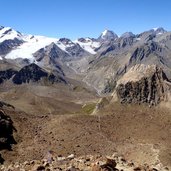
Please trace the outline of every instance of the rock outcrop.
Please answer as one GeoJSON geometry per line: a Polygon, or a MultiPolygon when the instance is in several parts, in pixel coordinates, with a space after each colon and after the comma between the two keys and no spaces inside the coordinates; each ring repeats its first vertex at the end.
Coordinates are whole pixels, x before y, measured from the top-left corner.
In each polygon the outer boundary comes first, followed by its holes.
{"type": "Polygon", "coordinates": [[[13,123],[10,117],[8,115],[7,116],[3,110],[0,110],[0,150],[5,149],[9,149],[11,144],[15,143],[14,142],[13,136],[12,136],[14,128],[13,125],[13,123]]]}
{"type": "MultiPolygon", "coordinates": [[[[16,143],[13,137],[13,129],[14,131],[13,123],[10,117],[8,115],[7,116],[3,110],[0,110],[0,150],[8,149],[9,150],[11,149],[11,145],[16,143]]],[[[1,157],[1,153],[0,156],[0,163],[3,163],[4,161],[5,160],[1,157]]]]}
{"type": "Polygon", "coordinates": [[[117,82],[116,91],[117,96],[121,103],[147,103],[151,105],[155,105],[163,101],[167,100],[169,86],[169,82],[163,70],[155,65],[148,65],[138,64],[133,67],[117,82]]]}

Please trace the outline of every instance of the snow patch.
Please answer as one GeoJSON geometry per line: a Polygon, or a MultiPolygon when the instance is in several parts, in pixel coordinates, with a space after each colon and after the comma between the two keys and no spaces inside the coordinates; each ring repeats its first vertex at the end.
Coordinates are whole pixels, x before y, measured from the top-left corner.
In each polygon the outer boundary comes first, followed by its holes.
{"type": "Polygon", "coordinates": [[[106,30],[102,32],[102,36],[105,36],[108,32],[108,30],[106,30]]]}
{"type": "Polygon", "coordinates": [[[155,31],[157,31],[158,27],[152,29],[155,31]]]}
{"type": "Polygon", "coordinates": [[[9,27],[4,27],[4,28],[0,30],[0,43],[6,40],[13,40],[15,38],[22,39],[21,36],[23,35],[21,35],[16,31],[12,29],[9,27]],[[9,33],[6,33],[7,32],[9,33]]]}
{"type": "Polygon", "coordinates": [[[62,50],[68,53],[66,50],[66,45],[64,45],[64,44],[60,42],[56,42],[56,45],[62,50]]]}
{"type": "Polygon", "coordinates": [[[27,36],[26,38],[25,36],[25,41],[28,41],[26,42],[21,45],[17,47],[18,48],[12,51],[8,54],[7,54],[5,58],[8,59],[14,59],[21,58],[25,59],[26,58],[30,60],[34,61],[33,53],[34,53],[40,49],[43,48],[48,45],[52,43],[52,42],[56,43],[58,39],[53,38],[49,38],[42,36],[38,36],[30,37],[32,36],[27,36]]]}
{"type": "Polygon", "coordinates": [[[96,53],[95,49],[99,47],[100,47],[100,43],[92,40],[89,38],[84,39],[87,41],[85,42],[80,42],[79,40],[75,40],[74,42],[79,44],[84,50],[92,54],[96,54],[96,53]]]}

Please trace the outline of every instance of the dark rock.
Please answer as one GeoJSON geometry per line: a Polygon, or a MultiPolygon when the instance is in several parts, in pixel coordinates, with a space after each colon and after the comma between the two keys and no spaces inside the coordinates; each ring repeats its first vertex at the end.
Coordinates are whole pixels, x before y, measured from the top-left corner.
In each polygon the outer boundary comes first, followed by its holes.
{"type": "Polygon", "coordinates": [[[141,167],[138,167],[134,168],[134,171],[141,171],[142,170],[141,167]]]}
{"type": "Polygon", "coordinates": [[[16,143],[13,137],[13,129],[14,131],[13,123],[10,117],[5,114],[4,111],[0,110],[0,131],[1,129],[0,134],[0,150],[5,149],[9,149],[10,151],[11,147],[11,143],[12,144],[16,143]]]}
{"type": "Polygon", "coordinates": [[[11,77],[17,73],[18,72],[12,69],[6,69],[8,70],[0,71],[0,84],[4,82],[5,80],[9,80],[11,77]]]}
{"type": "Polygon", "coordinates": [[[51,83],[60,82],[66,83],[66,82],[62,77],[58,76],[56,76],[53,74],[52,73],[50,74],[41,68],[37,65],[33,63],[29,65],[24,67],[18,72],[15,75],[12,80],[14,84],[19,84],[33,82],[37,82],[44,78],[46,80],[51,83]]]}
{"type": "Polygon", "coordinates": [[[117,171],[118,169],[116,167],[117,164],[115,160],[113,159],[107,158],[106,163],[105,164],[101,166],[102,170],[107,171],[117,171]]]}
{"type": "Polygon", "coordinates": [[[43,71],[40,67],[33,63],[34,64],[31,64],[22,68],[13,78],[13,83],[17,84],[28,83],[31,81],[35,82],[40,80],[42,77],[46,77],[48,76],[47,72],[43,71]]]}
{"type": "Polygon", "coordinates": [[[15,109],[15,107],[9,104],[2,101],[0,101],[0,108],[5,107],[9,107],[15,109]]]}
{"type": "Polygon", "coordinates": [[[15,38],[12,40],[8,39],[10,40],[6,40],[0,43],[0,55],[5,55],[9,53],[12,49],[22,44],[24,42],[16,38],[15,38]]]}
{"type": "Polygon", "coordinates": [[[45,167],[43,166],[38,166],[37,169],[37,171],[45,171],[45,167]]]}
{"type": "MultiPolygon", "coordinates": [[[[13,123],[10,117],[8,115],[7,116],[3,110],[0,110],[0,150],[2,150],[6,149],[11,150],[11,146],[12,144],[16,144],[16,142],[13,137],[13,131],[16,129],[13,127],[13,123]]],[[[1,156],[1,153],[0,156],[0,162],[1,164],[5,161],[4,160],[1,156]]]]}
{"type": "Polygon", "coordinates": [[[1,153],[0,155],[0,164],[3,164],[5,160],[2,158],[1,153]]]}

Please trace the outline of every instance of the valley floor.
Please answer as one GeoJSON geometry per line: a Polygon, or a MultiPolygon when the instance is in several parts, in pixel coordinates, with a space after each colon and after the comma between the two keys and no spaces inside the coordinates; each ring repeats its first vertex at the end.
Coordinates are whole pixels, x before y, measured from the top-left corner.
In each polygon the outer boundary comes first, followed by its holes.
{"type": "Polygon", "coordinates": [[[7,91],[7,85],[3,90],[1,87],[1,99],[15,106],[16,110],[10,109],[6,109],[6,113],[12,118],[15,127],[17,131],[13,134],[17,144],[12,146],[12,151],[7,151],[5,150],[1,152],[2,156],[5,160],[5,164],[9,164],[13,162],[21,162],[33,160],[38,160],[42,159],[51,151],[58,156],[66,156],[73,154],[78,157],[80,156],[93,155],[111,155],[116,152],[123,156],[126,160],[134,162],[136,164],[160,165],[160,161],[164,166],[171,167],[171,135],[171,112],[167,108],[155,107],[149,108],[148,106],[138,105],[124,105],[114,102],[101,109],[97,114],[92,114],[96,104],[99,99],[96,95],[83,88],[78,86],[69,91],[64,87],[59,87],[57,92],[55,87],[48,88],[43,86],[37,87],[36,86],[19,88],[15,87],[11,88],[7,91]]]}

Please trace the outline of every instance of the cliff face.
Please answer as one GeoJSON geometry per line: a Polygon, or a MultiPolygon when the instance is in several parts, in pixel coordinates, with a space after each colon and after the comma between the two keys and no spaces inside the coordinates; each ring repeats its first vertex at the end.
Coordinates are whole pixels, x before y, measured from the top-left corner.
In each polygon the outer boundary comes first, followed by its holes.
{"type": "Polygon", "coordinates": [[[167,100],[167,96],[169,87],[169,83],[167,78],[165,74],[162,69],[154,65],[149,66],[143,65],[136,65],[130,69],[117,83],[116,90],[117,96],[121,103],[147,103],[151,105],[155,105],[163,101],[167,100]]]}

